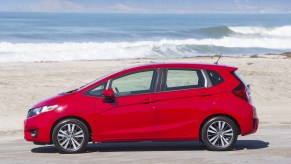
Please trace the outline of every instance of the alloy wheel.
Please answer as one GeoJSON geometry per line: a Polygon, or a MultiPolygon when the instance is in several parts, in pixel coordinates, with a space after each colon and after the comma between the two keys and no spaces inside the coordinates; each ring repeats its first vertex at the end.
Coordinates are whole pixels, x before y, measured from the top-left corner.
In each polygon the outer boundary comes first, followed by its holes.
{"type": "Polygon", "coordinates": [[[215,121],[208,126],[207,131],[207,138],[210,144],[218,148],[223,148],[227,147],[232,143],[234,136],[234,131],[232,127],[226,122],[221,120],[217,121],[215,121]]]}
{"type": "Polygon", "coordinates": [[[83,143],[85,138],[84,132],[77,124],[71,123],[67,123],[69,124],[64,124],[59,130],[57,134],[57,140],[59,144],[63,149],[71,151],[75,151],[79,150],[83,143]]]}

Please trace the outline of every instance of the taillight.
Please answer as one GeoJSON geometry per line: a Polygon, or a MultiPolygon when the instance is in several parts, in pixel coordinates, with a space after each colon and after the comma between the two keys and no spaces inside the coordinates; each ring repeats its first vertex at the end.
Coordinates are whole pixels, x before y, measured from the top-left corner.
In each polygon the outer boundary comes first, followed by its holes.
{"type": "Polygon", "coordinates": [[[252,104],[251,93],[250,86],[245,84],[243,81],[236,72],[232,72],[232,73],[234,76],[240,83],[235,89],[232,90],[233,94],[241,98],[251,104],[252,104]]]}
{"type": "Polygon", "coordinates": [[[234,89],[233,89],[232,93],[237,96],[248,102],[249,102],[249,100],[248,96],[246,92],[246,88],[244,84],[242,83],[241,83],[234,89]]]}

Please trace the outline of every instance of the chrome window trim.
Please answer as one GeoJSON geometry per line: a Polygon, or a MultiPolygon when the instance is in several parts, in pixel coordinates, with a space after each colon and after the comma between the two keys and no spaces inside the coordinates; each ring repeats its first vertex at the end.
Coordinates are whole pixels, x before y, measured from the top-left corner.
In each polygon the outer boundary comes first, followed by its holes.
{"type": "Polygon", "coordinates": [[[110,82],[111,84],[111,80],[110,78],[107,82],[107,84],[105,88],[107,90],[109,87],[110,82]]]}
{"type": "Polygon", "coordinates": [[[204,87],[207,88],[208,87],[207,82],[208,84],[208,81],[205,74],[204,70],[200,69],[200,70],[202,73],[204,80],[204,87]]]}

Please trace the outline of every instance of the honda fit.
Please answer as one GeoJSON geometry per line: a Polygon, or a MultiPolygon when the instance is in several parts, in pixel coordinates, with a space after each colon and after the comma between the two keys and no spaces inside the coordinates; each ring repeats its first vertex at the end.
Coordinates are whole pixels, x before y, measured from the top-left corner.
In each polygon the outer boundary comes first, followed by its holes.
{"type": "Polygon", "coordinates": [[[29,111],[25,120],[24,135],[25,139],[36,144],[54,144],[60,153],[77,153],[83,151],[89,142],[153,141],[188,141],[197,140],[202,142],[210,150],[228,150],[232,149],[239,135],[245,135],[256,132],[259,123],[256,113],[256,108],[252,105],[249,85],[245,84],[235,71],[235,67],[212,64],[172,63],[164,63],[162,64],[150,64],[132,67],[105,76],[77,89],[60,94],[36,104],[29,111]]]}

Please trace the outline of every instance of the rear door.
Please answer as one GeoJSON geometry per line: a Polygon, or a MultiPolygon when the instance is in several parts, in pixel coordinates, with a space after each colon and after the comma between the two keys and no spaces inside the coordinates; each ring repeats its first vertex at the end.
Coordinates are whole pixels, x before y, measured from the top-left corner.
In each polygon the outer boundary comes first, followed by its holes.
{"type": "Polygon", "coordinates": [[[198,69],[188,69],[172,68],[168,68],[163,71],[163,80],[161,88],[161,91],[157,93],[157,100],[158,100],[155,104],[157,111],[158,115],[159,127],[159,134],[161,138],[166,139],[192,139],[197,138],[197,132],[199,115],[207,108],[209,101],[208,99],[211,94],[207,88],[207,82],[205,74],[202,70],[198,69]]]}

